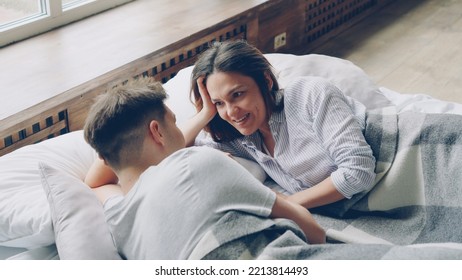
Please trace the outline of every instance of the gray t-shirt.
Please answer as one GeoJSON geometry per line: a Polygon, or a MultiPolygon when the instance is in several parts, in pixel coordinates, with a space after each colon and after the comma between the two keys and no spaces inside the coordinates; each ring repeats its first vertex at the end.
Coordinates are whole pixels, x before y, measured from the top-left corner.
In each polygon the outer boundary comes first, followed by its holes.
{"type": "Polygon", "coordinates": [[[107,220],[116,245],[122,257],[129,259],[187,259],[196,245],[213,224],[229,210],[237,210],[260,216],[266,217],[270,215],[275,199],[275,193],[261,183],[239,164],[221,152],[207,147],[192,147],[178,151],[162,161],[159,165],[151,167],[144,172],[130,192],[124,198],[114,198],[106,204],[105,211],[107,220]]]}

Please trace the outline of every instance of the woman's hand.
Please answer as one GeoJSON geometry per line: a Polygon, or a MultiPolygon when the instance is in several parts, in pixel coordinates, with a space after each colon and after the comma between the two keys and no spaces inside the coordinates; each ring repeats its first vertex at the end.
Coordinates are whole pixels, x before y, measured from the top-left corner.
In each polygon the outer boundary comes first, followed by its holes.
{"type": "Polygon", "coordinates": [[[204,82],[206,77],[200,77],[196,81],[202,101],[203,105],[202,109],[194,116],[190,119],[184,123],[180,124],[179,127],[183,134],[185,141],[187,147],[194,145],[195,139],[200,132],[213,118],[217,112],[216,106],[212,102],[204,82]]]}
{"type": "Polygon", "coordinates": [[[205,81],[205,77],[200,77],[196,81],[203,104],[203,108],[202,109],[198,114],[202,114],[204,120],[207,120],[204,126],[213,119],[217,112],[216,106],[212,102],[209,94],[204,81],[205,81]]]}

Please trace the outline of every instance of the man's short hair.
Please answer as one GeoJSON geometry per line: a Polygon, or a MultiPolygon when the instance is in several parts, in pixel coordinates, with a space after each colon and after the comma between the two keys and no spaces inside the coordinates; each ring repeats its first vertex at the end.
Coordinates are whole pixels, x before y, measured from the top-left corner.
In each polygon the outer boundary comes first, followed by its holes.
{"type": "Polygon", "coordinates": [[[167,96],[161,84],[150,77],[134,79],[123,85],[112,88],[105,93],[97,97],[88,114],[84,128],[84,138],[113,169],[119,169],[127,165],[133,164],[140,154],[142,145],[149,128],[150,121],[155,120],[162,122],[164,120],[166,109],[164,102],[167,96]]]}

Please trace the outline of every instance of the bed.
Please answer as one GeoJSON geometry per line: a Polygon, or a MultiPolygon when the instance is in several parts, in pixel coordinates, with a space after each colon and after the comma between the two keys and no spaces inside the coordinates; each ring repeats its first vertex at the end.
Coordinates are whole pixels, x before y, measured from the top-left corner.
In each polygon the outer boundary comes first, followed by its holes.
{"type": "MultiPolygon", "coordinates": [[[[80,129],[38,143],[25,146],[0,157],[0,259],[119,259],[105,222],[102,208],[94,195],[81,181],[97,155],[85,142],[80,129]]],[[[438,195],[439,186],[425,184],[418,175],[425,169],[412,156],[416,151],[400,150],[393,157],[380,160],[377,183],[373,190],[366,195],[335,205],[335,214],[327,209],[320,208],[313,211],[316,218],[327,231],[328,244],[312,246],[301,252],[295,243],[282,253],[272,247],[279,248],[291,242],[290,236],[278,243],[262,246],[258,257],[264,259],[280,258],[293,259],[462,259],[462,197],[458,188],[462,183],[462,177],[451,178],[452,184],[444,188],[444,195],[438,195]],[[393,178],[395,168],[405,168],[418,179],[393,178]]],[[[285,54],[266,54],[276,70],[282,86],[297,76],[319,76],[330,80],[344,92],[366,105],[371,111],[392,110],[389,115],[406,115],[411,122],[416,114],[430,113],[436,116],[462,115],[462,105],[435,99],[422,93],[406,94],[375,85],[361,69],[352,63],[342,59],[315,54],[300,56],[285,54]]],[[[217,227],[215,234],[204,236],[191,258],[239,258],[231,246],[258,246],[249,244],[245,234],[238,231],[240,227],[227,228],[226,220],[233,219],[237,225],[241,223],[248,225],[249,220],[231,212],[217,227]],[[230,232],[243,238],[229,239],[230,232]]],[[[191,66],[180,71],[175,77],[164,84],[169,96],[167,103],[176,115],[178,124],[194,115],[194,108],[189,101],[188,89],[191,66]]],[[[248,171],[274,190],[281,190],[259,167],[250,162],[241,161],[248,171]]],[[[267,227],[289,228],[296,236],[299,232],[292,224],[279,220],[267,227]]],[[[457,158],[460,145],[451,145],[456,151],[450,150],[451,160],[458,164],[457,158]]],[[[436,129],[445,123],[436,122],[428,128],[436,129]]],[[[385,125],[379,129],[386,131],[392,128],[385,125]]],[[[444,158],[449,154],[442,152],[440,156],[444,158]]],[[[259,221],[249,221],[257,226],[259,221]]],[[[383,155],[389,154],[387,150],[383,150],[383,155]]]]}

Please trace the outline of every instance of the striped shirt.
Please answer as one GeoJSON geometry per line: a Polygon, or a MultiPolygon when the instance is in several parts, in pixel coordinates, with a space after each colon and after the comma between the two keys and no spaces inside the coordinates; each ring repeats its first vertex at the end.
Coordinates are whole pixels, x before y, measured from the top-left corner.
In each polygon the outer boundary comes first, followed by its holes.
{"type": "Polygon", "coordinates": [[[226,143],[217,143],[210,139],[200,140],[197,144],[204,144],[230,153],[235,156],[251,159],[259,163],[269,176],[279,185],[289,193],[296,193],[319,183],[330,176],[337,190],[347,198],[351,198],[354,194],[371,189],[375,176],[375,160],[370,147],[364,137],[366,110],[364,105],[346,96],[336,87],[323,78],[307,77],[296,79],[277,95],[280,99],[284,96],[284,109],[280,112],[273,112],[268,122],[275,141],[274,153],[273,157],[264,152],[263,139],[258,131],[251,135],[242,137],[226,143]]]}

